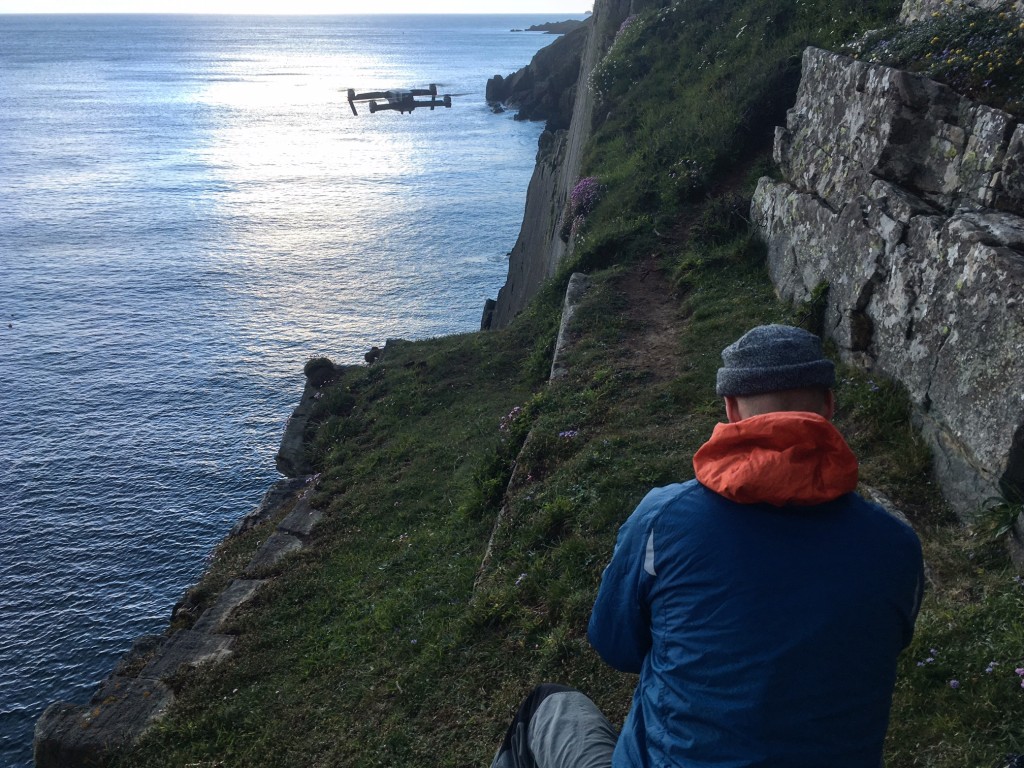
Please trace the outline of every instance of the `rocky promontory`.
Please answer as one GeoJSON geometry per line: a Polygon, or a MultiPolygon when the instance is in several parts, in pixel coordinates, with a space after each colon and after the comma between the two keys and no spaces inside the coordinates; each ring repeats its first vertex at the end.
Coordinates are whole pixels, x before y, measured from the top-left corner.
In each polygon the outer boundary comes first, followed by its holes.
{"type": "Polygon", "coordinates": [[[529,32],[541,32],[547,34],[565,34],[575,30],[587,22],[582,20],[570,19],[558,22],[547,22],[540,24],[532,25],[524,30],[522,29],[514,29],[511,31],[518,32],[524,31],[529,32]]]}
{"type": "Polygon", "coordinates": [[[582,51],[587,37],[587,22],[577,22],[572,30],[538,52],[529,65],[507,76],[497,75],[488,80],[486,87],[486,101],[495,109],[516,108],[516,120],[547,120],[547,129],[553,131],[569,128],[582,51]]]}

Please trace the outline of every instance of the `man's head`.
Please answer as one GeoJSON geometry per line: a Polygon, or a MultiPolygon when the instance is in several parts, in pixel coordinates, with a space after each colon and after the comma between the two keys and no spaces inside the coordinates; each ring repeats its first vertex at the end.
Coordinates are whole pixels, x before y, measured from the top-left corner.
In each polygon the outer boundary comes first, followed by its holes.
{"type": "Polygon", "coordinates": [[[834,410],[834,400],[831,389],[835,381],[835,365],[822,354],[820,339],[813,334],[795,327],[783,325],[767,325],[754,328],[722,351],[723,367],[718,370],[716,392],[725,399],[729,421],[736,421],[759,414],[777,411],[805,411],[817,413],[831,420],[834,410]]]}

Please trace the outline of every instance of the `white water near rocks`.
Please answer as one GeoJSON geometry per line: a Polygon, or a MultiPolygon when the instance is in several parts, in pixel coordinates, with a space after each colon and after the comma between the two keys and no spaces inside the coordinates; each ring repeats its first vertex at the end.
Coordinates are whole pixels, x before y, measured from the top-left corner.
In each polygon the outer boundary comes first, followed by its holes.
{"type": "Polygon", "coordinates": [[[418,338],[478,328],[483,301],[501,286],[518,229],[541,126],[490,113],[483,100],[486,78],[516,70],[552,37],[509,31],[552,19],[541,16],[371,17],[0,16],[0,507],[4,531],[0,546],[0,765],[29,765],[33,722],[52,700],[85,701],[136,636],[163,630],[173,603],[200,574],[206,554],[277,477],[272,461],[287,416],[301,394],[303,361],[316,354],[351,363],[388,337],[418,338]],[[452,109],[351,116],[344,90],[420,86],[432,82],[455,96],[452,109]]]}

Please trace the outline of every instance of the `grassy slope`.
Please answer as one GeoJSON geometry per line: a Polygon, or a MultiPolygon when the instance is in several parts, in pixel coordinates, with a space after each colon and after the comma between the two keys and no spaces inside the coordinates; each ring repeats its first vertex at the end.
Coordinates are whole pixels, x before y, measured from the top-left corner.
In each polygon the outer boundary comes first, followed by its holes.
{"type": "MultiPolygon", "coordinates": [[[[604,200],[588,219],[575,259],[506,331],[390,346],[382,363],[346,370],[325,390],[312,449],[323,476],[319,503],[328,511],[309,548],[280,566],[271,585],[238,614],[238,651],[227,663],[183,676],[176,708],[121,764],[132,766],[465,766],[486,764],[518,700],[536,681],[559,680],[588,690],[614,718],[625,713],[634,680],[605,668],[583,637],[591,602],[618,525],[650,486],[690,478],[689,458],[721,415],[711,387],[720,349],[754,323],[776,321],[814,323],[814,307],[786,308],[775,303],[760,250],[742,219],[754,178],[764,170],[768,131],[792,96],[799,50],[807,43],[829,45],[896,12],[892,4],[749,0],[732,3],[679,3],[639,18],[618,42],[597,82],[605,98],[587,169],[605,185],[604,200]],[[545,385],[568,270],[583,267],[596,281],[578,314],[579,334],[567,381],[545,385]],[[648,360],[643,345],[655,303],[677,319],[669,355],[648,360]],[[490,565],[479,570],[494,520],[506,509],[490,565]]],[[[889,766],[990,766],[1003,753],[1024,752],[1024,692],[1013,670],[1023,664],[1024,587],[1015,582],[1000,549],[971,538],[948,517],[928,478],[928,455],[909,425],[905,400],[896,388],[845,368],[838,389],[841,426],[862,458],[864,480],[889,494],[922,531],[934,579],[915,642],[903,661],[889,749],[889,766]]],[[[265,527],[227,545],[214,570],[219,579],[268,533],[265,527]]]]}

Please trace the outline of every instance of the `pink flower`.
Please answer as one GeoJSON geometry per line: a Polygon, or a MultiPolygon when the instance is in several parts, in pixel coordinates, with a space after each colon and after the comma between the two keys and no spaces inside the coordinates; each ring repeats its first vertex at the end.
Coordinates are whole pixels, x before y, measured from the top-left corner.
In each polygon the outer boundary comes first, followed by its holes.
{"type": "Polygon", "coordinates": [[[570,194],[570,205],[573,216],[585,216],[590,213],[597,204],[601,191],[601,185],[595,177],[584,177],[577,182],[570,194]]]}

